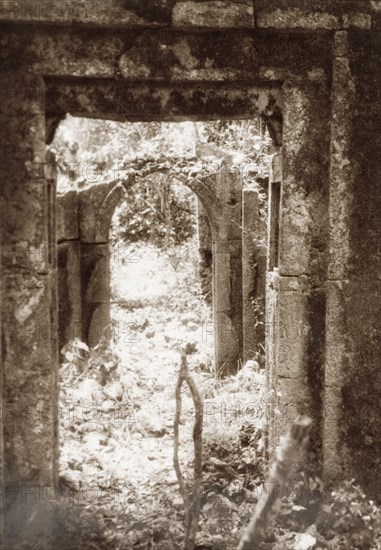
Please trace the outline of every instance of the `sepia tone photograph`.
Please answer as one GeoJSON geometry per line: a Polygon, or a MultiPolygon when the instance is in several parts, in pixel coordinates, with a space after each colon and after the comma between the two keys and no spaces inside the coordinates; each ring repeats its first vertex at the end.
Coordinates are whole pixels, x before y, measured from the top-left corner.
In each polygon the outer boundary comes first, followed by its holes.
{"type": "Polygon", "coordinates": [[[381,0],[0,0],[0,550],[381,550],[381,0]]]}

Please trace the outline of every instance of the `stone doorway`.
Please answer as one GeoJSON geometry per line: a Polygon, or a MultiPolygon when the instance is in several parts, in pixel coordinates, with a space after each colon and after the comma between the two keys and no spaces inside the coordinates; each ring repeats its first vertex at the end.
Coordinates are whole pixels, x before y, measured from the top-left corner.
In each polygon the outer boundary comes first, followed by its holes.
{"type": "MultiPolygon", "coordinates": [[[[379,420],[380,282],[379,167],[375,164],[379,156],[378,99],[380,12],[374,2],[330,2],[323,6],[296,0],[264,2],[259,0],[245,4],[202,2],[165,2],[165,8],[157,10],[153,1],[145,10],[136,8],[136,2],[108,2],[95,13],[92,4],[86,2],[55,9],[51,2],[42,2],[35,11],[4,3],[1,24],[4,38],[2,42],[1,162],[2,174],[2,283],[2,410],[9,412],[6,422],[2,420],[0,444],[2,482],[16,485],[29,479],[45,486],[57,481],[56,425],[50,421],[56,410],[57,319],[54,169],[45,157],[45,141],[51,141],[58,123],[66,114],[122,120],[190,120],[263,115],[271,127],[277,146],[283,141],[283,188],[280,220],[278,278],[274,287],[277,327],[270,379],[281,398],[277,404],[282,416],[274,421],[274,438],[297,413],[307,413],[315,420],[311,459],[314,464],[322,459],[326,477],[356,476],[371,488],[379,469],[380,429],[379,420]],[[38,403],[47,410],[48,418],[40,417],[37,424],[27,428],[18,411],[20,403],[29,407],[38,403]],[[301,325],[296,346],[287,335],[301,325]]],[[[13,507],[11,503],[5,521],[9,533],[13,507]]],[[[30,509],[20,515],[33,516],[30,509]]]]}
{"type": "Polygon", "coordinates": [[[266,251],[266,233],[264,216],[254,195],[249,201],[250,192],[244,191],[244,183],[251,169],[250,165],[238,164],[220,150],[212,159],[207,157],[183,159],[149,158],[142,161],[138,159],[118,168],[122,176],[113,174],[109,183],[101,183],[98,176],[97,185],[67,192],[59,196],[57,207],[59,274],[62,292],[59,299],[61,315],[59,327],[60,349],[70,338],[77,337],[94,346],[110,321],[109,266],[110,259],[109,238],[111,219],[116,206],[125,197],[126,191],[157,172],[174,178],[192,190],[198,198],[198,229],[201,254],[209,253],[212,276],[214,315],[206,330],[209,338],[214,338],[216,351],[216,367],[219,373],[235,373],[242,362],[253,357],[260,343],[264,349],[263,333],[255,336],[252,300],[256,291],[261,298],[262,316],[264,311],[264,275],[266,251]],[[257,259],[261,265],[261,281],[258,289],[255,272],[252,268],[257,259]],[[254,241],[262,241],[254,251],[254,241]],[[243,219],[243,204],[245,204],[246,213],[243,219]],[[242,262],[242,246],[245,250],[242,262]],[[243,313],[243,302],[247,307],[243,313]]]}

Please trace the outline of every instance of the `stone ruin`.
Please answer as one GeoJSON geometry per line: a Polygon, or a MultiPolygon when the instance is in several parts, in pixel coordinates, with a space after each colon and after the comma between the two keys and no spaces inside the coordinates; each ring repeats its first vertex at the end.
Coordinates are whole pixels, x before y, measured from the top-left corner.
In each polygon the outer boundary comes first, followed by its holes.
{"type": "MultiPolygon", "coordinates": [[[[263,330],[259,330],[260,320],[255,323],[252,299],[258,297],[264,304],[265,286],[266,254],[256,243],[265,237],[265,224],[260,225],[258,192],[243,188],[243,176],[238,172],[239,167],[225,160],[171,159],[132,160],[128,165],[129,173],[125,178],[113,178],[111,182],[93,186],[77,191],[72,190],[57,196],[58,305],[58,327],[59,349],[77,336],[91,346],[96,345],[104,334],[109,336],[111,295],[110,288],[110,263],[116,253],[111,249],[110,236],[112,217],[116,207],[125,197],[127,189],[153,174],[162,173],[169,179],[175,178],[193,191],[198,200],[198,228],[200,252],[203,263],[206,254],[210,252],[212,267],[213,321],[203,328],[204,337],[215,340],[215,364],[220,375],[236,373],[239,363],[256,357],[265,344],[263,330]],[[255,261],[259,264],[262,277],[256,277],[255,261]]],[[[263,324],[265,316],[263,311],[260,316],[263,324]]]]}
{"type": "MultiPolygon", "coordinates": [[[[123,186],[100,185],[85,214],[81,211],[86,190],[66,198],[66,207],[57,204],[54,160],[45,151],[65,114],[122,121],[164,121],[248,118],[262,116],[281,155],[275,157],[269,189],[269,244],[265,274],[254,273],[249,261],[252,239],[229,223],[216,227],[213,254],[214,308],[217,333],[222,322],[231,323],[234,340],[217,339],[217,361],[235,361],[254,337],[252,312],[248,311],[248,293],[254,280],[266,278],[266,369],[269,393],[268,428],[269,449],[296,415],[307,414],[315,420],[307,460],[327,480],[356,477],[368,492],[380,499],[381,424],[380,221],[381,204],[379,63],[381,28],[381,3],[377,0],[327,0],[319,3],[306,0],[148,0],[139,4],[132,0],[7,2],[0,3],[1,51],[1,295],[1,403],[0,460],[2,529],[6,549],[20,548],[27,538],[27,526],[35,511],[37,501],[26,496],[57,485],[57,385],[58,335],[65,317],[78,315],[85,337],[91,339],[91,328],[107,318],[107,289],[97,287],[98,273],[107,276],[107,225],[111,209],[123,186]],[[59,292],[66,294],[77,308],[58,317],[59,292]],[[223,285],[230,280],[230,292],[223,285]]],[[[227,172],[228,186],[201,187],[199,197],[211,221],[236,205],[236,217],[253,232],[257,226],[255,195],[244,198],[227,172]]],[[[222,178],[218,171],[209,178],[222,178]]]]}

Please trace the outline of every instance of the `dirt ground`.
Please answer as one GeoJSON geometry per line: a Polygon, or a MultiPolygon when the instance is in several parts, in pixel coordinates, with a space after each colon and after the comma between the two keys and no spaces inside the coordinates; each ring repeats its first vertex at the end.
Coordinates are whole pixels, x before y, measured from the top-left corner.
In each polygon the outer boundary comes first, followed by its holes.
{"type": "MultiPolygon", "coordinates": [[[[197,270],[197,249],[193,240],[174,250],[163,252],[150,245],[137,244],[132,261],[121,262],[117,256],[112,265],[112,347],[106,344],[90,352],[80,343],[69,351],[61,371],[61,409],[67,414],[62,414],[60,431],[61,449],[60,463],[61,481],[88,525],[88,532],[80,527],[82,544],[90,548],[181,548],[183,537],[183,506],[173,465],[173,425],[175,406],[174,392],[180,365],[180,351],[187,343],[194,352],[187,357],[200,392],[206,400],[204,418],[204,454],[205,468],[203,504],[200,526],[200,548],[229,548],[228,538],[237,539],[242,519],[242,506],[247,505],[244,522],[255,499],[255,491],[226,459],[230,446],[239,451],[239,430],[248,418],[260,427],[261,419],[254,404],[252,392],[246,391],[241,381],[229,380],[227,392],[214,376],[213,363],[214,342],[210,335],[212,312],[202,299],[197,270]],[[240,494],[239,505],[230,497],[240,494]],[[73,358],[77,354],[86,360],[73,358]],[[94,533],[94,516],[97,527],[94,533]]],[[[185,389],[183,399],[180,457],[184,476],[191,481],[193,454],[193,402],[185,389]]],[[[263,390],[263,375],[257,374],[256,385],[259,392],[263,390]]],[[[246,456],[249,466],[254,457],[246,456]]]]}

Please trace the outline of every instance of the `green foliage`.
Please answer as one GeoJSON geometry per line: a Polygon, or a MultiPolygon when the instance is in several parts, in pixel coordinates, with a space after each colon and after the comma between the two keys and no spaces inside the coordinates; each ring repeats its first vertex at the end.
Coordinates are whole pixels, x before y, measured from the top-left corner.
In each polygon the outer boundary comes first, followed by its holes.
{"type": "Polygon", "coordinates": [[[256,184],[259,179],[266,179],[268,176],[270,157],[272,150],[271,139],[263,124],[259,119],[241,121],[233,120],[198,123],[200,137],[208,143],[212,144],[233,155],[238,153],[236,162],[244,164],[248,169],[244,173],[247,180],[244,185],[256,184]]]}
{"type": "Polygon", "coordinates": [[[85,377],[97,380],[101,385],[105,385],[106,381],[110,376],[112,372],[118,368],[120,362],[118,357],[115,355],[110,347],[108,339],[105,334],[94,348],[90,348],[83,342],[76,338],[68,343],[62,350],[64,358],[61,369],[65,371],[65,384],[76,382],[85,377]]]}
{"type": "Polygon", "coordinates": [[[70,188],[75,188],[79,182],[83,186],[99,183],[108,179],[111,174],[118,173],[119,167],[128,164],[129,160],[137,157],[144,158],[155,158],[167,155],[176,157],[194,154],[194,131],[193,124],[189,122],[175,123],[161,123],[157,122],[143,123],[138,122],[128,123],[91,119],[81,119],[68,115],[58,128],[51,149],[55,154],[58,166],[58,190],[62,191],[70,188]],[[86,181],[86,177],[91,174],[90,181],[86,181]]]}
{"type": "Polygon", "coordinates": [[[191,191],[169,180],[165,174],[155,173],[148,178],[144,185],[134,186],[127,190],[127,199],[123,204],[120,210],[118,223],[119,229],[119,237],[126,242],[149,242],[161,248],[167,248],[173,245],[179,245],[191,237],[195,231],[195,198],[191,191]]]}
{"type": "Polygon", "coordinates": [[[242,489],[255,491],[257,486],[262,482],[266,468],[266,464],[263,445],[263,433],[253,425],[246,422],[229,431],[229,437],[224,437],[222,432],[208,433],[204,445],[204,456],[205,486],[208,490],[220,488],[224,491],[234,482],[237,492],[233,497],[238,498],[247,494],[242,489]]]}
{"type": "Polygon", "coordinates": [[[295,533],[312,532],[317,540],[316,549],[337,550],[381,550],[381,508],[365,495],[361,488],[352,481],[344,481],[330,492],[325,489],[322,481],[316,477],[299,474],[296,480],[282,491],[283,496],[279,512],[276,521],[275,529],[280,532],[287,530],[295,533]]]}
{"type": "Polygon", "coordinates": [[[372,550],[381,549],[381,508],[368,498],[359,486],[355,485],[353,480],[342,483],[336,490],[331,493],[331,503],[323,504],[317,519],[317,531],[329,541],[328,548],[334,550],[345,550],[349,548],[353,550],[372,550]]]}
{"type": "MultiPolygon", "coordinates": [[[[232,156],[232,160],[237,166],[238,171],[242,174],[244,180],[243,184],[245,188],[252,189],[258,191],[260,217],[263,236],[262,241],[257,243],[257,247],[267,247],[267,189],[271,156],[275,151],[269,134],[263,122],[259,118],[251,120],[232,120],[197,123],[199,138],[216,147],[221,149],[232,156]]],[[[201,142],[200,149],[205,148],[201,142]]]]}

